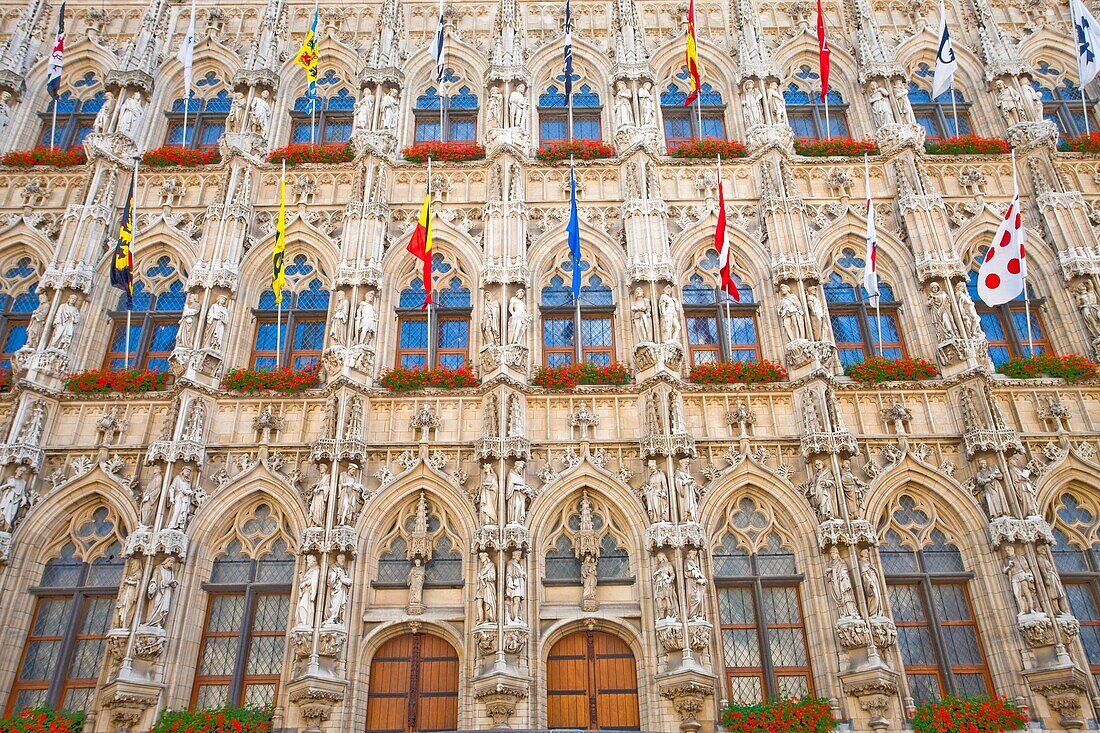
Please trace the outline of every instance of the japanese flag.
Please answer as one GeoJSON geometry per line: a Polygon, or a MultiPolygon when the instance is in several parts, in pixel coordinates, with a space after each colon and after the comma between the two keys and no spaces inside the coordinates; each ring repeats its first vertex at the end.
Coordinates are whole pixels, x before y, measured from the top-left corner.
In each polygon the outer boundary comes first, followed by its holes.
{"type": "Polygon", "coordinates": [[[1018,189],[1014,185],[1014,197],[979,269],[978,278],[978,295],[987,306],[997,306],[1008,302],[1023,294],[1026,284],[1026,262],[1024,245],[1026,234],[1023,226],[1018,189]]]}

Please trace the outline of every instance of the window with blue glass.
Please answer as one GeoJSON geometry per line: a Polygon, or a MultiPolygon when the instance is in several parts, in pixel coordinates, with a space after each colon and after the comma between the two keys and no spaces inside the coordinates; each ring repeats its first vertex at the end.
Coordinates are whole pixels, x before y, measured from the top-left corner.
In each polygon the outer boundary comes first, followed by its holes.
{"type": "Polygon", "coordinates": [[[736,274],[732,275],[740,296],[740,301],[734,301],[732,297],[718,287],[718,255],[715,249],[708,249],[698,263],[698,269],[690,275],[682,288],[682,301],[686,320],[691,366],[718,361],[760,361],[757,322],[757,305],[751,287],[743,282],[736,274]]]}
{"type": "Polygon", "coordinates": [[[6,286],[4,292],[0,292],[0,370],[11,370],[11,361],[14,354],[26,344],[31,316],[40,303],[36,282],[27,282],[27,278],[33,277],[37,274],[29,258],[21,258],[4,273],[4,280],[12,284],[10,292],[6,286]]]}
{"type": "Polygon", "coordinates": [[[1054,122],[1062,136],[1071,137],[1086,134],[1086,116],[1089,130],[1097,130],[1097,121],[1092,109],[1097,101],[1086,94],[1083,101],[1080,87],[1064,75],[1062,70],[1050,66],[1046,61],[1038,63],[1035,72],[1036,79],[1031,83],[1043,102],[1044,119],[1054,122]]]}
{"type": "MultiPolygon", "coordinates": [[[[135,272],[133,308],[130,314],[129,367],[157,371],[167,371],[169,358],[175,346],[177,332],[186,297],[185,286],[176,267],[167,256],[162,256],[150,265],[135,272]]],[[[124,369],[127,364],[127,348],[126,333],[127,315],[125,294],[120,292],[114,308],[107,310],[112,323],[109,345],[104,364],[106,369],[124,369]]]]}
{"type": "MultiPolygon", "coordinates": [[[[568,140],[569,136],[569,115],[567,101],[563,85],[564,73],[539,96],[538,105],[540,136],[540,145],[545,147],[551,144],[568,140]]],[[[601,140],[601,101],[598,93],[585,83],[577,84],[581,77],[574,72],[574,81],[572,107],[572,138],[579,140],[601,140]]]]}
{"type": "Polygon", "coordinates": [[[199,91],[192,91],[189,97],[176,98],[167,114],[168,128],[165,144],[203,150],[214,149],[225,131],[226,119],[232,104],[232,99],[228,90],[223,88],[223,84],[216,71],[209,71],[195,82],[195,86],[199,91]],[[184,126],[185,109],[186,111],[186,141],[184,126]]]}
{"type": "Polygon", "coordinates": [[[1050,548],[1053,562],[1064,587],[1063,597],[1053,599],[1059,613],[1070,612],[1081,624],[1079,637],[1095,683],[1100,690],[1100,535],[1097,524],[1100,514],[1094,504],[1083,498],[1088,495],[1066,492],[1059,498],[1055,509],[1057,525],[1053,530],[1055,544],[1050,548]]]}
{"type": "Polygon", "coordinates": [[[877,308],[869,299],[861,283],[864,259],[850,249],[844,249],[837,261],[837,267],[824,284],[825,299],[828,304],[830,324],[841,361],[845,367],[879,354],[881,340],[881,355],[888,358],[903,358],[906,354],[898,317],[900,303],[896,300],[891,285],[879,278],[880,299],[877,308]]]}
{"type": "Polygon", "coordinates": [[[256,320],[256,327],[251,359],[252,367],[259,369],[271,369],[289,366],[297,370],[318,363],[323,349],[330,295],[319,276],[321,274],[307,259],[305,255],[298,255],[284,268],[288,283],[293,286],[283,290],[281,316],[273,291],[269,289],[263,292],[253,313],[256,320]]]}
{"type": "Polygon", "coordinates": [[[429,338],[429,313],[421,308],[425,301],[423,282],[419,276],[412,277],[400,292],[397,311],[398,321],[396,364],[409,368],[440,367],[454,369],[462,367],[469,359],[470,316],[472,308],[471,293],[454,266],[439,252],[433,255],[432,277],[434,282],[430,322],[433,337],[429,338]]]}
{"type": "Polygon", "coordinates": [[[291,114],[291,143],[300,143],[332,144],[347,142],[351,136],[354,107],[356,100],[347,86],[334,87],[342,81],[331,68],[319,75],[317,84],[318,97],[311,116],[311,102],[306,96],[296,98],[291,114]]]}
{"type": "MultiPolygon", "coordinates": [[[[910,81],[908,96],[916,121],[925,129],[927,139],[936,140],[971,133],[969,114],[970,105],[958,89],[949,90],[932,99],[929,90],[910,81]],[[952,93],[955,97],[952,105],[952,93]]],[[[935,72],[925,63],[921,63],[914,75],[925,80],[926,84],[930,85],[935,72]]]]}
{"type": "Polygon", "coordinates": [[[64,150],[79,147],[87,135],[92,132],[96,115],[104,104],[105,95],[103,90],[95,91],[100,85],[93,72],[89,72],[72,84],[72,89],[65,90],[56,101],[51,99],[45,111],[38,113],[42,124],[38,145],[46,147],[51,146],[51,133],[54,147],[64,150]],[[54,126],[54,109],[56,105],[56,126],[54,126]]]}
{"type": "Polygon", "coordinates": [[[540,305],[544,364],[554,367],[575,363],[579,349],[580,360],[603,366],[611,364],[615,358],[614,317],[614,302],[612,290],[599,274],[595,273],[587,260],[581,260],[582,277],[578,310],[571,288],[572,267],[569,261],[563,262],[540,293],[540,305]],[[576,343],[579,332],[580,344],[576,343]]]}
{"type": "Polygon", "coordinates": [[[684,104],[690,84],[687,69],[683,67],[675,76],[673,81],[660,93],[660,100],[666,145],[670,151],[684,144],[700,138],[726,139],[726,131],[724,121],[725,103],[720,92],[707,83],[702,85],[698,101],[687,108],[684,104]]]}
{"type": "Polygon", "coordinates": [[[432,85],[416,98],[414,109],[414,143],[438,140],[472,142],[476,140],[478,107],[478,98],[472,87],[462,81],[452,68],[445,69],[443,82],[448,93],[441,95],[437,87],[432,85]]]}
{"type": "Polygon", "coordinates": [[[795,75],[795,79],[784,92],[788,122],[796,137],[811,139],[823,139],[839,136],[847,136],[849,132],[846,117],[846,111],[848,107],[839,91],[830,86],[827,96],[828,106],[826,115],[826,105],[821,98],[820,76],[807,65],[803,65],[795,75]]]}
{"type": "Polygon", "coordinates": [[[989,356],[996,367],[1009,360],[1052,351],[1040,310],[1046,299],[1038,297],[1031,285],[1027,285],[1030,305],[1026,304],[1023,294],[1008,303],[991,307],[982,302],[978,294],[978,266],[987,249],[983,247],[970,273],[967,286],[970,297],[974,302],[987,343],[989,356]],[[1030,334],[1028,326],[1028,311],[1030,311],[1030,334]]]}

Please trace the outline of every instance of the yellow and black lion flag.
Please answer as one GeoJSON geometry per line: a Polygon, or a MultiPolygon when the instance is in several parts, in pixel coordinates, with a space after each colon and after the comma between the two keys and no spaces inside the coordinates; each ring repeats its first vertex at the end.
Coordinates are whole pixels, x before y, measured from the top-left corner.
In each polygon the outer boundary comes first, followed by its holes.
{"type": "Polygon", "coordinates": [[[132,177],[128,195],[120,223],[120,228],[110,271],[110,279],[111,285],[124,291],[126,295],[126,310],[132,310],[134,286],[133,279],[133,256],[132,251],[134,218],[133,220],[134,198],[134,191],[136,184],[136,172],[132,177]]]}
{"type": "Polygon", "coordinates": [[[275,240],[272,255],[272,278],[271,282],[276,304],[281,304],[283,290],[285,283],[284,260],[286,223],[285,202],[285,161],[280,183],[280,202],[275,240]]]}

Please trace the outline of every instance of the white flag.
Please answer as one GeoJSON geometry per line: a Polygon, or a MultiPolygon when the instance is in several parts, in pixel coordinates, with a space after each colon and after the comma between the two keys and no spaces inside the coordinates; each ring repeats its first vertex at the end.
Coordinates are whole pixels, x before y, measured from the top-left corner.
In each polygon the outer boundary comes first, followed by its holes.
{"type": "Polygon", "coordinates": [[[1100,26],[1081,0],[1071,0],[1070,4],[1074,28],[1077,51],[1077,62],[1080,79],[1078,87],[1082,88],[1096,77],[1100,71],[1100,26]]]}
{"type": "Polygon", "coordinates": [[[957,62],[947,25],[947,20],[943,0],[940,4],[940,22],[938,36],[938,46],[932,88],[932,94],[933,100],[952,88],[954,74],[957,68],[957,62]]]}
{"type": "Polygon", "coordinates": [[[192,0],[191,5],[190,19],[187,34],[183,40],[177,54],[177,58],[184,67],[184,72],[185,100],[189,100],[192,83],[192,75],[195,41],[195,17],[196,13],[195,0],[192,0]]]}
{"type": "Polygon", "coordinates": [[[1018,189],[1014,184],[1014,197],[979,269],[978,278],[978,295],[985,304],[992,307],[1012,301],[1023,293],[1026,286],[1026,259],[1024,246],[1026,231],[1023,227],[1018,189]]]}
{"type": "MultiPolygon", "coordinates": [[[[431,49],[431,53],[436,65],[436,76],[437,82],[442,82],[445,71],[445,33],[444,10],[441,1],[437,31],[431,49]]],[[[441,95],[443,90],[439,90],[441,95]]]]}
{"type": "Polygon", "coordinates": [[[867,222],[865,260],[863,275],[863,286],[867,293],[868,299],[872,305],[877,306],[880,293],[877,272],[877,235],[874,217],[874,206],[870,188],[869,173],[869,163],[865,155],[865,186],[867,206],[867,222]]]}

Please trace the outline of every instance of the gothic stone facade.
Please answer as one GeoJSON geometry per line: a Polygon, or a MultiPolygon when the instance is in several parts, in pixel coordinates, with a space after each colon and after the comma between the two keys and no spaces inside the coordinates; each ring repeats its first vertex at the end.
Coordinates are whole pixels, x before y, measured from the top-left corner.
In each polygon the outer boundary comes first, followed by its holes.
{"type": "MultiPolygon", "coordinates": [[[[137,186],[136,302],[130,344],[136,363],[173,374],[166,391],[124,397],[65,392],[64,374],[124,362],[125,321],[107,264],[135,152],[183,142],[182,68],[174,55],[192,13],[182,2],[70,3],[64,84],[54,142],[85,149],[88,162],[68,168],[0,169],[3,358],[15,377],[1,401],[0,678],[8,709],[32,702],[89,710],[89,731],[144,731],[164,708],[272,704],[278,726],[298,731],[619,726],[658,731],[712,729],[722,702],[811,691],[855,731],[900,730],[918,702],[948,693],[992,693],[1020,700],[1043,730],[1079,729],[1097,718],[1100,388],[1048,379],[1010,381],[992,369],[1035,342],[1051,352],[1097,355],[1100,157],[1056,152],[1056,140],[1098,124],[1088,90],[1082,112],[1065,9],[1053,3],[967,0],[950,9],[959,63],[955,105],[929,96],[936,23],[934,3],[825,2],[834,51],[829,113],[819,103],[811,2],[696,2],[706,86],[700,110],[684,111],[684,3],[575,1],[574,133],[614,144],[615,157],[577,165],[584,285],[580,310],[571,303],[565,237],[569,171],[534,158],[534,150],[565,135],[560,3],[455,1],[445,8],[450,50],[442,88],[426,48],[437,21],[434,1],[323,5],[317,139],[352,142],[352,161],[288,169],[287,287],[277,354],[270,266],[280,176],[267,151],[311,136],[300,71],[290,59],[310,19],[307,3],[198,4],[193,96],[188,108],[188,145],[220,150],[220,161],[195,168],[143,168],[137,186]],[[973,271],[1008,205],[1013,180],[1009,156],[928,156],[922,141],[951,134],[956,125],[1015,144],[1028,238],[1031,334],[1020,301],[996,310],[974,304],[973,271]],[[485,160],[434,166],[436,304],[428,332],[417,263],[404,249],[428,183],[425,166],[402,161],[399,149],[438,136],[442,123],[449,138],[484,142],[485,160]],[[878,317],[859,291],[866,212],[860,159],[798,157],[792,138],[824,136],[825,126],[879,143],[868,170],[876,203],[883,298],[878,317]],[[715,302],[717,167],[667,155],[702,126],[703,133],[747,141],[751,155],[723,163],[726,210],[742,301],[727,309],[715,302]],[[301,394],[252,396],[220,388],[229,367],[320,363],[324,385],[301,394]],[[626,386],[547,391],[531,383],[535,367],[578,358],[629,363],[637,379],[626,386]],[[458,364],[468,359],[482,380],[479,388],[393,393],[377,385],[379,372],[396,364],[458,364]],[[842,369],[879,349],[937,361],[942,378],[880,387],[857,385],[842,369]],[[685,377],[693,364],[720,358],[781,360],[791,379],[751,387],[694,385],[685,377]]],[[[58,7],[36,0],[0,9],[3,149],[29,149],[52,134],[44,61],[58,7]]]]}

